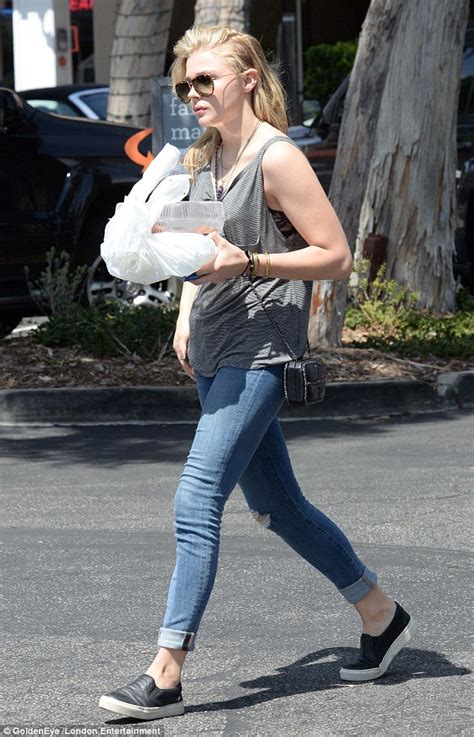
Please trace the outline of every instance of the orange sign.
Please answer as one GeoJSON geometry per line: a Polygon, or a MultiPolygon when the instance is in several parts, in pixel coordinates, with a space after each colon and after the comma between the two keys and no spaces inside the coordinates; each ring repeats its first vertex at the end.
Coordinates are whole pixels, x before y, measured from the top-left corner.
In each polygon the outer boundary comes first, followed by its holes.
{"type": "Polygon", "coordinates": [[[146,169],[154,158],[154,157],[151,151],[147,152],[146,156],[141,153],[138,148],[140,142],[153,132],[153,128],[147,128],[132,135],[125,143],[124,149],[126,154],[133,162],[142,166],[142,173],[146,169]]]}

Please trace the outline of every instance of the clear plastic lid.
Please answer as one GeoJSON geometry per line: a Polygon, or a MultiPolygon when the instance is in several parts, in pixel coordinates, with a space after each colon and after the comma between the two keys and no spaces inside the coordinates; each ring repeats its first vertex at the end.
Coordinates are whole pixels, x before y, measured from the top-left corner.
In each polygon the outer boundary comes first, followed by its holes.
{"type": "Polygon", "coordinates": [[[191,201],[187,202],[180,202],[164,205],[157,222],[153,229],[156,232],[162,231],[181,232],[209,233],[214,230],[221,232],[223,228],[225,220],[224,209],[223,203],[219,201],[191,201]]]}

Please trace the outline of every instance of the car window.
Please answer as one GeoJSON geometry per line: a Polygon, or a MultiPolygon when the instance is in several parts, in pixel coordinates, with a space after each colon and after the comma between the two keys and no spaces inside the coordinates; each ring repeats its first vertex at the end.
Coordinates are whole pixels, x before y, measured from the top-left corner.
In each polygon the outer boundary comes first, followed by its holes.
{"type": "Polygon", "coordinates": [[[460,87],[458,112],[462,115],[474,115],[474,47],[470,46],[464,49],[461,71],[461,82],[460,87]]]}
{"type": "Polygon", "coordinates": [[[35,99],[27,99],[27,103],[33,107],[45,112],[69,116],[78,116],[79,114],[75,109],[66,102],[57,100],[35,99]]]}
{"type": "Polygon", "coordinates": [[[334,122],[340,125],[342,123],[343,111],[344,113],[345,98],[345,94],[344,96],[340,101],[338,105],[336,114],[334,122]]]}
{"type": "Polygon", "coordinates": [[[312,127],[312,126],[319,116],[321,112],[321,107],[319,101],[312,99],[304,99],[303,102],[303,125],[307,127],[312,127]]]}
{"type": "Polygon", "coordinates": [[[81,93],[79,97],[86,104],[97,114],[100,119],[106,119],[107,107],[108,93],[105,91],[101,91],[99,92],[93,92],[81,93]]]}

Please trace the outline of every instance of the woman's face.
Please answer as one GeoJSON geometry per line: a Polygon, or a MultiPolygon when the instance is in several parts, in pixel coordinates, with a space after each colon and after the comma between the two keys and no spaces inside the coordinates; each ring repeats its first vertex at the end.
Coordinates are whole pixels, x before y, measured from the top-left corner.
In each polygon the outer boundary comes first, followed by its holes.
{"type": "Polygon", "coordinates": [[[206,127],[217,127],[241,115],[245,96],[243,76],[238,74],[226,64],[222,57],[208,50],[199,50],[189,56],[186,65],[186,80],[190,81],[200,74],[208,74],[214,78],[214,93],[209,96],[201,96],[192,87],[189,92],[190,104],[201,126],[206,127]]]}

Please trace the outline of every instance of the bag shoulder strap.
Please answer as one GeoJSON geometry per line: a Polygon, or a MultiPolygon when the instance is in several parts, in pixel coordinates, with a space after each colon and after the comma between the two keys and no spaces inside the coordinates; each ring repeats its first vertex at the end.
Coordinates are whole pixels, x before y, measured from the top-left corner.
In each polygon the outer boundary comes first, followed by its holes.
{"type": "MultiPolygon", "coordinates": [[[[250,281],[250,286],[252,290],[257,297],[265,313],[274,327],[283,343],[288,353],[292,357],[293,361],[298,359],[293,350],[292,350],[283,334],[271,315],[269,311],[266,308],[262,298],[257,291],[252,283],[250,281]]],[[[311,350],[309,345],[309,341],[307,339],[306,343],[309,355],[311,355],[311,350]]]]}

